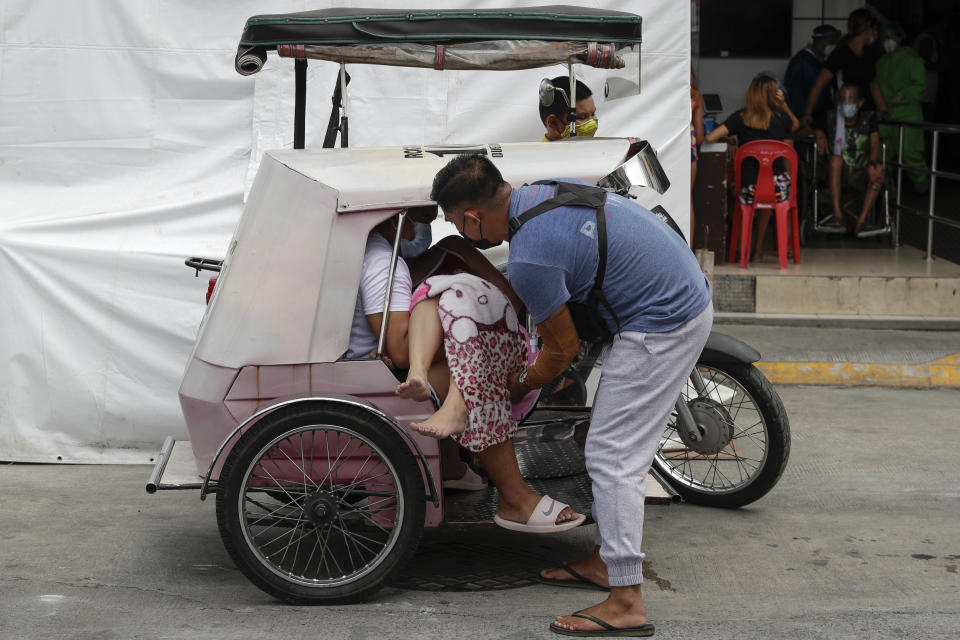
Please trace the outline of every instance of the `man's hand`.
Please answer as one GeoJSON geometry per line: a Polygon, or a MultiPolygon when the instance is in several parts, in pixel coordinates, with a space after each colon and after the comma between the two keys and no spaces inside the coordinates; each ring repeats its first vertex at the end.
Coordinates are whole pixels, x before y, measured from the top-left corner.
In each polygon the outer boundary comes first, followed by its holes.
{"type": "Polygon", "coordinates": [[[818,154],[822,156],[827,154],[828,150],[828,143],[824,132],[820,130],[815,131],[818,154]]]}
{"type": "Polygon", "coordinates": [[[532,389],[524,383],[519,382],[519,375],[524,372],[518,372],[510,375],[508,379],[508,390],[511,396],[512,402],[519,402],[532,389]]]}
{"type": "MultiPolygon", "coordinates": [[[[391,359],[384,353],[382,356],[382,361],[391,369],[395,369],[394,365],[391,359]]],[[[369,359],[377,359],[377,352],[374,348],[369,354],[369,359]]]]}

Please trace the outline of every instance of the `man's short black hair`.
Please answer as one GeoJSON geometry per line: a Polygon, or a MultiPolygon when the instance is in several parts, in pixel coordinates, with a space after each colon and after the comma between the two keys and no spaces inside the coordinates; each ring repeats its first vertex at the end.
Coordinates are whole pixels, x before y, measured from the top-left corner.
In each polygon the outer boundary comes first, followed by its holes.
{"type": "Polygon", "coordinates": [[[855,93],[858,100],[864,97],[863,91],[860,85],[855,83],[846,83],[840,88],[840,93],[847,89],[853,89],[855,93]]]}
{"type": "Polygon", "coordinates": [[[501,187],[505,183],[499,170],[486,156],[473,154],[469,155],[458,155],[437,173],[433,181],[431,197],[445,212],[464,204],[475,205],[486,203],[495,196],[501,187]]]}
{"type": "MultiPolygon", "coordinates": [[[[555,92],[553,103],[547,107],[539,102],[539,109],[541,120],[545,124],[549,115],[555,115],[565,121],[569,112],[570,106],[561,94],[560,89],[569,97],[570,95],[570,88],[569,76],[559,76],[552,79],[551,82],[558,91],[555,92]]],[[[576,92],[575,101],[579,101],[592,96],[592,92],[586,84],[579,80],[576,80],[576,92]]]]}

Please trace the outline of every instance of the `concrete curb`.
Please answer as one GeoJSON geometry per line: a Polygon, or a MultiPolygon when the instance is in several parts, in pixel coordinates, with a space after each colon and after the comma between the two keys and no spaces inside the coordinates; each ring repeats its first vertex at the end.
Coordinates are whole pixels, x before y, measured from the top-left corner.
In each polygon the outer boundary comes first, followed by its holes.
{"type": "Polygon", "coordinates": [[[921,364],[834,362],[756,362],[757,366],[773,384],[785,385],[866,386],[927,388],[960,388],[960,353],[921,364]]]}
{"type": "Polygon", "coordinates": [[[907,329],[949,331],[960,331],[960,317],[844,315],[745,313],[735,312],[716,312],[714,318],[715,324],[756,324],[778,326],[805,326],[839,328],[885,329],[907,329]]]}

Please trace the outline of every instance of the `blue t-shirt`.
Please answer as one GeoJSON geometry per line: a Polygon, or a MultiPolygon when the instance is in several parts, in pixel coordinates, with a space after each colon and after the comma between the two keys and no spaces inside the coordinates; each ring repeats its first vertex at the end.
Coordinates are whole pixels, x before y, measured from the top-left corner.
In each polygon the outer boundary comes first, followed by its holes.
{"type": "MultiPolygon", "coordinates": [[[[605,206],[607,241],[607,268],[602,290],[620,321],[621,330],[654,333],[669,332],[700,314],[711,301],[711,289],[693,254],[680,235],[638,203],[614,194],[608,194],[605,206]]],[[[599,257],[595,213],[589,207],[557,207],[526,222],[510,241],[508,279],[538,324],[550,317],[566,301],[583,302],[595,282],[599,257]]],[[[537,204],[552,197],[557,189],[554,185],[530,185],[513,190],[508,216],[515,217],[537,204]]],[[[600,312],[613,332],[618,328],[602,304],[600,312]]],[[[561,180],[585,184],[577,180],[561,180]]]]}

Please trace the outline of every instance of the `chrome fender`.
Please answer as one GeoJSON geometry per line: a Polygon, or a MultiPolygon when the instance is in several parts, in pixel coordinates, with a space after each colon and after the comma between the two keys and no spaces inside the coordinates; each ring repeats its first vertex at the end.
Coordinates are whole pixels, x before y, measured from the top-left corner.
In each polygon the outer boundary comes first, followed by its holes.
{"type": "Polygon", "coordinates": [[[419,465],[427,481],[429,493],[428,497],[435,507],[439,507],[440,499],[436,482],[422,451],[416,442],[399,423],[367,400],[355,396],[334,394],[322,396],[303,394],[296,394],[276,399],[259,409],[239,424],[222,443],[211,461],[201,487],[200,499],[205,500],[208,490],[211,476],[221,456],[251,427],[265,417],[280,409],[293,405],[308,404],[319,407],[340,405],[357,407],[367,412],[398,433],[409,445],[415,453],[419,465]]]}

